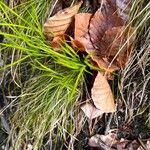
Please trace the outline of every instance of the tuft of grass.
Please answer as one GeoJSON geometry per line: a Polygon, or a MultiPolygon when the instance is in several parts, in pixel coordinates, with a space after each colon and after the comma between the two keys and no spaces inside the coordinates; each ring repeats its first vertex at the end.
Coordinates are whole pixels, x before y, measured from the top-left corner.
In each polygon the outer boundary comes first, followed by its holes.
{"type": "Polygon", "coordinates": [[[43,143],[51,141],[54,146],[58,139],[61,139],[63,144],[69,140],[79,129],[76,128],[76,119],[79,113],[78,101],[81,96],[84,80],[84,75],[87,71],[86,68],[89,63],[87,58],[82,60],[70,46],[65,43],[63,44],[60,52],[54,51],[46,40],[42,30],[42,24],[48,15],[49,6],[47,1],[35,1],[31,0],[20,4],[11,8],[4,3],[0,1],[0,10],[3,15],[0,21],[0,26],[2,26],[2,30],[0,32],[5,38],[4,42],[0,43],[1,49],[5,63],[5,65],[2,69],[9,72],[9,74],[12,78],[9,77],[9,83],[15,83],[14,87],[17,86],[19,91],[15,92],[11,87],[10,96],[8,97],[14,96],[18,97],[12,101],[1,113],[10,107],[16,110],[10,119],[11,129],[9,138],[8,146],[10,142],[15,150],[25,148],[30,142],[34,150],[41,149],[43,143]]]}
{"type": "Polygon", "coordinates": [[[14,148],[19,149],[22,144],[31,141],[35,150],[40,148],[46,135],[49,140],[56,140],[58,137],[67,140],[69,136],[75,134],[75,124],[79,111],[78,107],[77,102],[81,95],[81,91],[80,90],[82,86],[83,70],[80,72],[72,70],[65,70],[58,67],[60,72],[58,73],[61,75],[58,75],[44,71],[38,72],[36,76],[27,81],[25,85],[21,95],[20,94],[20,99],[17,103],[18,106],[13,118],[12,119],[12,124],[15,126],[11,129],[14,134],[17,132],[16,142],[14,148]]]}

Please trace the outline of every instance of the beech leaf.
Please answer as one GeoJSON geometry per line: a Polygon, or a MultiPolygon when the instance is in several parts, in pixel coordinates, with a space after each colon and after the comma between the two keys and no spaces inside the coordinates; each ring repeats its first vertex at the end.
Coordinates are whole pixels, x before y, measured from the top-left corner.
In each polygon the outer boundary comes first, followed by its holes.
{"type": "Polygon", "coordinates": [[[132,44],[134,40],[134,35],[132,35],[132,37],[131,35],[133,32],[133,28],[126,29],[126,27],[124,26],[121,26],[117,27],[113,27],[113,28],[108,30],[105,32],[105,36],[103,38],[104,41],[106,41],[106,43],[108,46],[107,55],[106,53],[107,57],[116,57],[116,59],[118,66],[123,67],[124,67],[129,58],[129,57],[131,53],[132,48],[132,44]],[[130,36],[130,40],[128,36],[130,36]]]}
{"type": "Polygon", "coordinates": [[[58,36],[64,34],[70,25],[74,16],[78,11],[82,3],[83,2],[80,2],[78,3],[72,7],[71,7],[61,10],[58,12],[53,16],[48,19],[44,25],[44,31],[45,35],[49,38],[58,36]]]}
{"type": "Polygon", "coordinates": [[[81,108],[82,110],[89,119],[93,119],[98,117],[102,115],[102,114],[105,113],[100,110],[96,108],[95,109],[95,105],[94,107],[93,105],[89,103],[86,103],[82,105],[81,108]]]}
{"type": "Polygon", "coordinates": [[[116,111],[116,107],[114,101],[113,95],[110,87],[105,77],[99,72],[95,79],[93,87],[91,91],[91,94],[95,107],[99,109],[103,112],[105,113],[114,112],[116,111]]]}
{"type": "Polygon", "coordinates": [[[90,37],[88,33],[90,20],[92,16],[92,14],[88,13],[78,13],[80,14],[76,14],[75,17],[75,30],[74,37],[75,39],[74,44],[78,47],[79,45],[79,49],[80,47],[82,51],[84,48],[87,52],[88,51],[92,49],[93,50],[94,48],[90,40],[90,37]]]}
{"type": "MultiPolygon", "coordinates": [[[[89,29],[90,38],[94,48],[95,48],[96,52],[96,54],[103,56],[105,56],[107,53],[108,46],[106,41],[103,38],[104,34],[105,36],[106,31],[114,27],[122,26],[123,25],[123,21],[116,13],[110,14],[108,10],[108,12],[103,12],[99,9],[98,8],[97,12],[96,12],[91,20],[90,24],[89,29]]],[[[106,4],[106,8],[108,7],[106,4]]]]}

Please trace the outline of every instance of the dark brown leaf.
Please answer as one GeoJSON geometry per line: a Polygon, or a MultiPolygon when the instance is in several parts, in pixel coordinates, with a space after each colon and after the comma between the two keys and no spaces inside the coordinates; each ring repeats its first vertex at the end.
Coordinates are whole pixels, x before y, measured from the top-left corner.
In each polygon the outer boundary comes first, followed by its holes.
{"type": "MultiPolygon", "coordinates": [[[[105,13],[107,14],[102,13],[100,9],[95,13],[95,14],[93,18],[91,20],[89,29],[90,37],[92,43],[94,48],[95,48],[96,52],[96,54],[103,56],[107,53],[108,46],[105,40],[103,40],[103,36],[104,36],[107,30],[109,30],[114,27],[122,26],[123,24],[123,20],[119,17],[118,17],[117,13],[111,14],[108,12],[105,13]]],[[[107,8],[107,5],[106,6],[107,8]]]]}

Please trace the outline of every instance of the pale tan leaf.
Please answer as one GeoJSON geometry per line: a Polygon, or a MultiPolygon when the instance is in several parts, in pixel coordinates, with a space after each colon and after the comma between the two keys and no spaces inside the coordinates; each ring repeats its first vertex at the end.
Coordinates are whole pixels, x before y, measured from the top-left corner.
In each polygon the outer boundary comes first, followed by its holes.
{"type": "Polygon", "coordinates": [[[102,114],[105,113],[100,110],[96,108],[95,109],[95,105],[94,107],[93,105],[89,103],[86,103],[82,105],[81,108],[82,110],[89,119],[93,119],[98,117],[102,115],[102,114]]]}
{"type": "Polygon", "coordinates": [[[109,135],[99,135],[97,134],[93,136],[89,139],[88,144],[89,145],[92,147],[99,147],[104,148],[104,145],[111,147],[113,145],[117,143],[116,136],[116,134],[112,133],[107,134],[109,135]]]}
{"type": "Polygon", "coordinates": [[[114,101],[113,95],[110,87],[105,77],[99,72],[95,79],[93,87],[91,91],[91,94],[95,107],[106,113],[113,112],[117,111],[116,110],[116,107],[114,101]]]}
{"type": "Polygon", "coordinates": [[[44,25],[44,31],[45,35],[49,38],[61,35],[65,33],[67,29],[70,25],[74,16],[78,11],[82,3],[83,2],[79,2],[79,3],[75,5],[72,7],[67,8],[62,10],[58,12],[53,16],[48,19],[44,25]]]}

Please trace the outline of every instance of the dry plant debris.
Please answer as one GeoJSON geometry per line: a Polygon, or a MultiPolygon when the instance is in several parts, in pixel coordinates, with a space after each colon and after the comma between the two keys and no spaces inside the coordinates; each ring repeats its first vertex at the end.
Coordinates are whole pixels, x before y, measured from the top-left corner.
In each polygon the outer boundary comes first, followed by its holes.
{"type": "Polygon", "coordinates": [[[89,139],[88,144],[93,147],[104,147],[104,142],[106,146],[110,147],[118,142],[116,139],[116,134],[112,133],[110,133],[106,135],[101,135],[97,134],[93,136],[89,139]]]}
{"type": "Polygon", "coordinates": [[[90,103],[87,103],[82,106],[81,107],[81,108],[85,114],[90,120],[98,117],[102,115],[103,113],[103,111],[99,110],[101,109],[98,109],[95,107],[90,103]]]}
{"type": "MultiPolygon", "coordinates": [[[[94,14],[90,13],[78,13],[79,9],[82,5],[82,1],[73,6],[59,11],[53,16],[48,19],[44,25],[44,32],[50,41],[51,38],[52,47],[59,49],[61,49],[62,40],[64,42],[67,35],[69,37],[71,46],[79,51],[83,52],[83,51],[90,55],[92,60],[96,63],[99,68],[103,70],[101,73],[99,72],[95,79],[93,87],[91,90],[91,97],[94,104],[86,103],[80,107],[89,119],[92,119],[102,115],[104,113],[116,112],[116,108],[113,95],[113,94],[107,80],[111,79],[111,73],[125,66],[128,60],[131,53],[132,47],[132,39],[129,40],[129,42],[126,42],[133,29],[132,26],[126,29],[125,24],[127,18],[125,16],[127,12],[121,12],[123,6],[125,5],[124,2],[112,0],[104,0],[101,6],[94,14]],[[71,28],[72,34],[74,31],[74,37],[66,32],[69,27],[73,22],[74,20],[74,28],[71,28]]],[[[129,7],[126,3],[127,7],[128,11],[129,7]]]]}
{"type": "Polygon", "coordinates": [[[122,139],[124,138],[118,139],[117,138],[117,134],[110,131],[107,135],[101,135],[97,134],[89,138],[88,143],[91,147],[94,147],[111,150],[149,150],[150,148],[150,144],[149,140],[145,140],[148,142],[144,142],[140,140],[143,143],[142,146],[139,141],[139,140],[133,140],[133,141],[122,139]]]}

